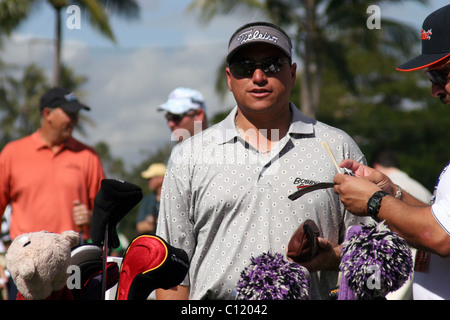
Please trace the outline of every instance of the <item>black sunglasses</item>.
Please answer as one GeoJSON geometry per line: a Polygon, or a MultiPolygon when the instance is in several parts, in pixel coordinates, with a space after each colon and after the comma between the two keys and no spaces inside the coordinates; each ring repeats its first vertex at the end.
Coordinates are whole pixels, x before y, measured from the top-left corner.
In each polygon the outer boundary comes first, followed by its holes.
{"type": "Polygon", "coordinates": [[[268,58],[261,62],[256,62],[249,60],[244,60],[234,63],[229,66],[231,73],[236,77],[247,77],[252,76],[254,72],[257,68],[261,69],[264,73],[268,75],[272,75],[279,72],[282,68],[283,64],[289,64],[289,62],[283,59],[279,58],[268,58]]]}
{"type": "Polygon", "coordinates": [[[443,87],[446,85],[447,81],[448,75],[450,72],[449,70],[445,71],[444,71],[440,69],[434,69],[432,70],[426,71],[425,73],[429,78],[432,83],[441,87],[443,87]]]}
{"type": "Polygon", "coordinates": [[[167,121],[180,122],[185,116],[189,116],[192,117],[196,115],[196,111],[194,110],[190,110],[190,111],[180,114],[167,113],[166,112],[165,117],[167,121]]]}

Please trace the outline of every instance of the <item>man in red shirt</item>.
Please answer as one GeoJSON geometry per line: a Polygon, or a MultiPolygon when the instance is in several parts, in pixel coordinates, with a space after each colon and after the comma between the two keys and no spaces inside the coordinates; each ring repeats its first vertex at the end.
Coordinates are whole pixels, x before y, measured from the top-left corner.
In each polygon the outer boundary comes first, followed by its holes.
{"type": "Polygon", "coordinates": [[[80,103],[74,94],[63,88],[52,88],[43,95],[40,100],[41,126],[35,133],[7,144],[0,153],[0,217],[7,205],[11,203],[12,211],[10,229],[11,240],[24,233],[44,230],[59,233],[66,230],[82,231],[84,239],[88,238],[94,200],[104,176],[103,168],[100,160],[94,149],[78,141],[72,137],[72,133],[78,121],[78,114],[81,109],[90,110],[86,105],[80,103]]]}

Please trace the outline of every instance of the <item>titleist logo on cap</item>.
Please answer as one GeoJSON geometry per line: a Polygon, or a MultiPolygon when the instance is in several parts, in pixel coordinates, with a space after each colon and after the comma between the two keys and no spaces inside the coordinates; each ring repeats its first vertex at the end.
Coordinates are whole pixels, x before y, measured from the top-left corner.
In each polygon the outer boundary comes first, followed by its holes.
{"type": "Polygon", "coordinates": [[[256,40],[262,40],[271,41],[275,43],[278,41],[278,37],[274,35],[272,35],[267,32],[262,33],[258,30],[252,30],[254,29],[243,32],[239,35],[236,40],[241,44],[243,44],[249,41],[256,40]]]}
{"type": "Polygon", "coordinates": [[[282,31],[270,25],[252,25],[238,30],[232,37],[229,42],[228,47],[227,62],[229,62],[235,52],[241,47],[258,43],[264,43],[272,45],[277,47],[281,50],[290,58],[292,57],[292,45],[288,36],[282,31]]]}
{"type": "Polygon", "coordinates": [[[71,93],[64,95],[64,97],[67,101],[71,102],[69,101],[76,101],[78,100],[74,93],[72,91],[71,93]]]}

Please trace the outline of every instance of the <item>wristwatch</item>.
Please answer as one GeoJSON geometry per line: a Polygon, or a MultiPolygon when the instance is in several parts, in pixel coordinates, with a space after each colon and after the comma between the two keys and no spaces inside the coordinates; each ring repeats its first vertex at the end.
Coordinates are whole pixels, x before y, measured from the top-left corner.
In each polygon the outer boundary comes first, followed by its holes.
{"type": "Polygon", "coordinates": [[[367,210],[370,216],[377,222],[379,222],[379,220],[377,216],[381,206],[381,202],[382,198],[390,194],[384,191],[377,191],[372,195],[367,204],[367,210]]]}

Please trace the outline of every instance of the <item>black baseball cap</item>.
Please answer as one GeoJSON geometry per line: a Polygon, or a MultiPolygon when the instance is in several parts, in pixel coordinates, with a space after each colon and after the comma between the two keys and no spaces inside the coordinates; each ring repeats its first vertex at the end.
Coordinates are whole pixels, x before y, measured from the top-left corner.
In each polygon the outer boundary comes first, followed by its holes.
{"type": "Polygon", "coordinates": [[[441,61],[449,57],[450,57],[450,5],[447,5],[433,12],[424,20],[421,31],[422,50],[422,54],[396,68],[400,71],[412,71],[422,69],[441,61]]]}
{"type": "Polygon", "coordinates": [[[89,110],[91,108],[79,102],[77,98],[74,93],[66,89],[58,87],[54,87],[43,94],[40,100],[40,107],[39,107],[41,111],[46,107],[50,108],[54,108],[58,107],[69,113],[73,113],[77,112],[82,109],[89,110]]]}

